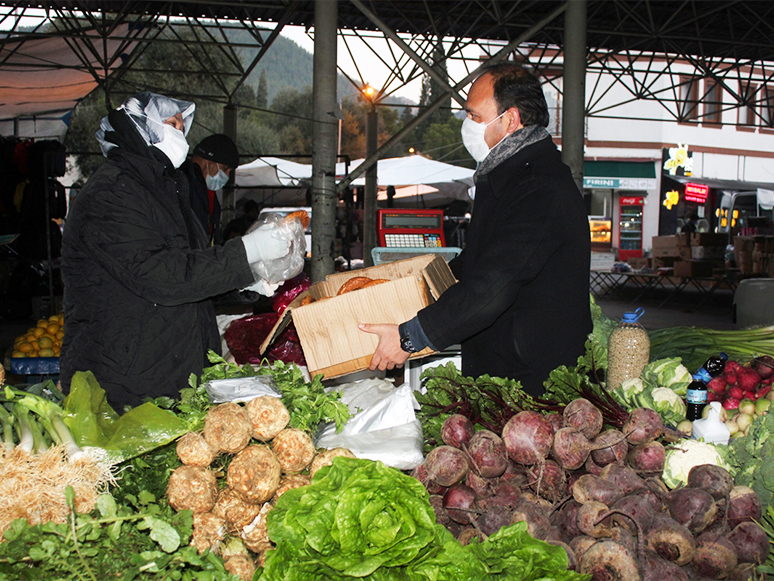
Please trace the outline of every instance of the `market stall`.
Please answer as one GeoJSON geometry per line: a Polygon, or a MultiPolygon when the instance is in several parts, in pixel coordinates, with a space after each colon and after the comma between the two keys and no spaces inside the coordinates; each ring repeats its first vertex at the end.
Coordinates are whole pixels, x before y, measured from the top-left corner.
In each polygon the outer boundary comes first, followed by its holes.
{"type": "MultiPolygon", "coordinates": [[[[37,578],[105,579],[119,573],[125,578],[162,579],[518,579],[603,580],[611,569],[622,579],[762,579],[773,571],[769,535],[774,535],[774,487],[769,476],[774,368],[771,328],[718,332],[694,328],[645,329],[607,318],[592,302],[595,328],[577,365],[553,371],[539,400],[526,394],[517,382],[501,378],[463,377],[452,361],[424,369],[420,391],[404,383],[377,378],[331,381],[282,360],[242,364],[211,354],[210,364],[174,402],[163,398],[117,414],[105,404],[104,394],[92,373],[78,372],[67,397],[51,382],[3,389],[0,416],[5,435],[0,483],[0,573],[14,579],[32,571],[37,578]],[[706,412],[694,405],[697,390],[707,394],[706,412]]],[[[304,286],[283,308],[323,308],[325,291],[354,280],[340,277],[318,287],[304,286]]],[[[371,295],[363,288],[349,292],[351,301],[371,295]]]]}

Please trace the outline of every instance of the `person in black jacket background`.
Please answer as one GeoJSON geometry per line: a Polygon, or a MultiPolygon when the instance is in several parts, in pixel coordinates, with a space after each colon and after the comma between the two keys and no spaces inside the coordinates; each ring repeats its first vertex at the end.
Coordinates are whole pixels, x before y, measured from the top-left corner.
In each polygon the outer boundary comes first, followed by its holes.
{"type": "Polygon", "coordinates": [[[497,64],[482,74],[471,86],[466,105],[468,115],[462,126],[463,144],[480,164],[474,177],[476,186],[475,202],[465,249],[449,264],[458,281],[414,318],[400,325],[363,324],[360,329],[379,335],[378,345],[370,365],[371,369],[391,369],[404,363],[411,353],[428,346],[437,351],[461,342],[463,375],[477,377],[485,374],[519,380],[527,393],[539,396],[551,370],[562,365],[575,365],[592,327],[589,296],[590,234],[583,198],[546,129],[550,117],[539,80],[515,64],[497,64]]]}
{"type": "Polygon", "coordinates": [[[192,373],[201,375],[209,348],[220,353],[220,340],[211,296],[243,288],[271,295],[278,285],[255,279],[253,264],[287,257],[292,243],[278,227],[268,224],[221,246],[209,246],[207,234],[190,207],[188,181],[179,169],[188,152],[185,135],[192,123],[194,104],[146,92],[133,96],[102,120],[96,136],[107,159],[87,182],[71,206],[63,238],[62,265],[65,331],[60,364],[62,388],[67,391],[75,371],[92,371],[107,395],[108,402],[121,414],[124,406],[138,406],[146,397],[177,397],[192,373]]]}
{"type": "Polygon", "coordinates": [[[226,134],[214,134],[204,138],[194,148],[192,157],[185,161],[181,168],[188,178],[190,191],[189,196],[192,209],[208,236],[210,245],[222,243],[221,206],[216,192],[222,189],[228,181],[233,171],[239,164],[239,156],[236,144],[226,134]]]}

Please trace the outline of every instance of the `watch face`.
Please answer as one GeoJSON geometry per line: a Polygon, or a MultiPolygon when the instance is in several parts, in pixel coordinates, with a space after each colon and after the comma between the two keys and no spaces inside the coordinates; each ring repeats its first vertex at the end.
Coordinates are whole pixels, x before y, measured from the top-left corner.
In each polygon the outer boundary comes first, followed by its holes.
{"type": "Polygon", "coordinates": [[[401,349],[408,353],[412,353],[416,352],[411,341],[409,337],[402,337],[401,340],[401,349]]]}

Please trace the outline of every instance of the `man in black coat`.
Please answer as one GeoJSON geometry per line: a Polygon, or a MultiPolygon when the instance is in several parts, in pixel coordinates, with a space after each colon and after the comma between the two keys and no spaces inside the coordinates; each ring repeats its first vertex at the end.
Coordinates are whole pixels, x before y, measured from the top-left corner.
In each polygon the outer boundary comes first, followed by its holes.
{"type": "Polygon", "coordinates": [[[529,394],[540,395],[550,371],[562,365],[574,365],[583,353],[585,341],[592,328],[589,299],[590,235],[583,198],[545,128],[550,118],[539,80],[514,64],[499,64],[487,70],[472,84],[466,106],[468,116],[462,127],[463,144],[480,164],[475,175],[476,197],[465,250],[449,264],[458,281],[414,318],[398,326],[381,324],[361,325],[362,330],[380,335],[378,346],[370,364],[371,369],[390,369],[403,364],[410,354],[427,346],[439,350],[461,342],[463,375],[475,377],[486,374],[518,380],[529,394]]]}
{"type": "Polygon", "coordinates": [[[102,120],[96,136],[107,159],[88,181],[72,204],[64,231],[61,268],[64,284],[64,309],[65,331],[60,363],[62,387],[67,391],[75,371],[91,371],[107,394],[108,402],[120,413],[125,405],[138,406],[147,397],[177,397],[192,373],[199,375],[207,362],[207,350],[220,351],[220,340],[211,296],[243,288],[271,295],[278,285],[255,279],[255,265],[287,257],[292,244],[275,225],[267,225],[221,246],[209,247],[207,235],[191,209],[187,179],[179,169],[189,149],[185,137],[193,118],[194,104],[146,92],[133,96],[102,120]]]}
{"type": "Polygon", "coordinates": [[[222,244],[221,213],[221,206],[216,193],[225,186],[234,170],[239,164],[239,156],[236,144],[226,134],[212,134],[201,140],[194,148],[192,157],[185,161],[181,168],[188,178],[190,203],[194,213],[209,237],[209,245],[222,244]]]}

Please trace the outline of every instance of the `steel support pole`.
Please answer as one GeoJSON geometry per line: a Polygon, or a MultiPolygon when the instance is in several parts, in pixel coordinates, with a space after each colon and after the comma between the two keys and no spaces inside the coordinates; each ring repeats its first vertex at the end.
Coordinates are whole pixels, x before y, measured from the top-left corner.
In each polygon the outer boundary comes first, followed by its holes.
{"type": "MultiPolygon", "coordinates": [[[[221,210],[221,224],[226,224],[235,218],[235,203],[234,176],[235,172],[233,172],[222,191],[221,210]]],[[[237,106],[230,102],[224,106],[223,113],[223,133],[228,136],[236,143],[237,141],[237,106]]],[[[193,148],[197,144],[191,144],[193,148]]]]}
{"type": "Polygon", "coordinates": [[[312,182],[312,222],[311,277],[313,281],[320,281],[334,271],[334,254],[337,196],[335,174],[338,134],[338,118],[342,117],[337,101],[337,23],[338,5],[337,0],[315,1],[313,96],[314,120],[312,162],[313,175],[312,182]]]}
{"type": "MultiPolygon", "coordinates": [[[[364,221],[363,228],[363,258],[366,266],[373,266],[371,251],[377,244],[376,227],[377,183],[377,163],[373,163],[365,172],[365,186],[363,212],[364,221]]],[[[373,104],[366,116],[366,159],[375,154],[378,148],[378,114],[373,104]]]]}
{"type": "Polygon", "coordinates": [[[573,178],[581,193],[583,188],[583,170],[585,135],[585,82],[587,55],[586,40],[587,0],[572,0],[567,3],[565,15],[564,71],[562,119],[562,160],[570,167],[573,178]]]}

